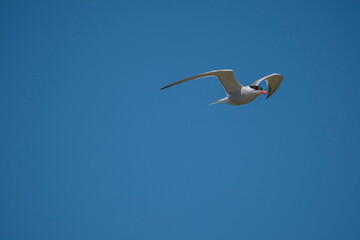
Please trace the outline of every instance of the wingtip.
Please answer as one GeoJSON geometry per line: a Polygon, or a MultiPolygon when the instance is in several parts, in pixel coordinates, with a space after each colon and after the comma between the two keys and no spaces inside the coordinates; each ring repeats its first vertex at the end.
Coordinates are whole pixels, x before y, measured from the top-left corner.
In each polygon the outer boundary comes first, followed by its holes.
{"type": "Polygon", "coordinates": [[[274,74],[270,74],[274,76],[280,76],[283,80],[284,76],[281,74],[277,73],[272,73],[274,74]]]}

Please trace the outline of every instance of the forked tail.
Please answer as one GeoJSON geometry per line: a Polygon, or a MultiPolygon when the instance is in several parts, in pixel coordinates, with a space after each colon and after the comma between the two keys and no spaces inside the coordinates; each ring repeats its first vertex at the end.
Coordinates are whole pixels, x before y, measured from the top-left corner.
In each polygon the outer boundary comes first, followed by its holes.
{"type": "Polygon", "coordinates": [[[228,99],[227,98],[227,97],[224,98],[219,100],[215,102],[208,104],[211,105],[219,103],[226,103],[228,99]]]}

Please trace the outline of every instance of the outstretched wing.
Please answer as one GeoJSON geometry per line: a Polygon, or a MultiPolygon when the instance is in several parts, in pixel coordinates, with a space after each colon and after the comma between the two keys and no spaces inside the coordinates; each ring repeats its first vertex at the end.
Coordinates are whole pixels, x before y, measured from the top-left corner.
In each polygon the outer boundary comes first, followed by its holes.
{"type": "Polygon", "coordinates": [[[218,78],[223,86],[228,95],[234,92],[239,91],[242,87],[242,86],[235,78],[233,70],[215,70],[217,71],[212,71],[201,74],[182,80],[176,82],[168,85],[160,89],[161,90],[165,89],[172,86],[188,81],[193,80],[200,78],[214,76],[218,78]]]}
{"type": "Polygon", "coordinates": [[[268,86],[269,90],[268,89],[268,94],[267,98],[268,98],[274,93],[275,93],[280,86],[282,82],[283,78],[284,77],[280,74],[276,73],[269,75],[263,78],[256,80],[253,84],[252,82],[251,86],[256,86],[260,84],[263,80],[265,80],[268,86]]]}

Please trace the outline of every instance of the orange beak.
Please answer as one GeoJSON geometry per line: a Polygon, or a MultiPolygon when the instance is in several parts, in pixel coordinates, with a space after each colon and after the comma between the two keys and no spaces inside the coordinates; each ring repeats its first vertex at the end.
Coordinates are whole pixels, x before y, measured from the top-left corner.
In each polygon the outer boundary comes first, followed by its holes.
{"type": "Polygon", "coordinates": [[[265,91],[262,91],[259,93],[264,94],[269,94],[265,91]]]}

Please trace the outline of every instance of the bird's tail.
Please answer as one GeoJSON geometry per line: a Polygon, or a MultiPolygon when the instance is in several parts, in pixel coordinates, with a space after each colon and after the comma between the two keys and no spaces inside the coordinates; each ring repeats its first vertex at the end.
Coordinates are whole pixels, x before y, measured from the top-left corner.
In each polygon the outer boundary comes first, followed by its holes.
{"type": "Polygon", "coordinates": [[[218,103],[226,103],[228,99],[227,98],[227,97],[224,98],[219,100],[215,102],[208,104],[211,105],[218,103]]]}

